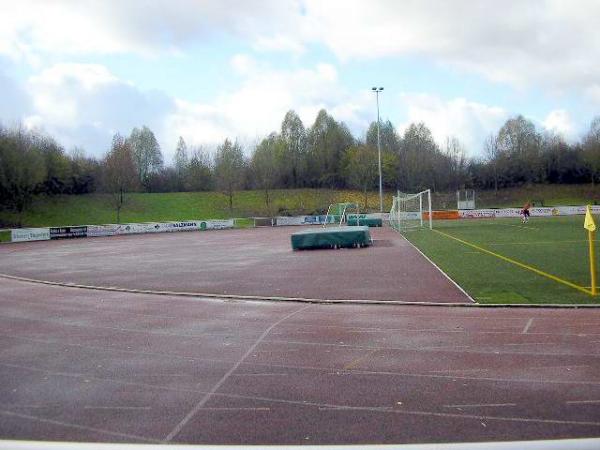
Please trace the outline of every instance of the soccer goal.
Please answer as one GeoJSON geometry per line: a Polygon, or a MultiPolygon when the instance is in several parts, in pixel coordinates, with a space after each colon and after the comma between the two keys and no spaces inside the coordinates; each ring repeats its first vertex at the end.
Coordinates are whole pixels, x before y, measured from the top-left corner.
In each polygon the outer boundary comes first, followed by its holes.
{"type": "Polygon", "coordinates": [[[346,202],[347,203],[340,203],[330,204],[327,211],[325,222],[323,225],[324,227],[331,223],[337,223],[340,227],[346,220],[346,214],[354,214],[358,216],[360,212],[358,204],[346,202]]]}
{"type": "Polygon", "coordinates": [[[432,229],[432,219],[431,192],[428,188],[427,190],[414,194],[409,194],[398,192],[397,196],[393,197],[393,204],[390,211],[389,220],[390,226],[400,232],[408,231],[425,227],[432,229]]]}

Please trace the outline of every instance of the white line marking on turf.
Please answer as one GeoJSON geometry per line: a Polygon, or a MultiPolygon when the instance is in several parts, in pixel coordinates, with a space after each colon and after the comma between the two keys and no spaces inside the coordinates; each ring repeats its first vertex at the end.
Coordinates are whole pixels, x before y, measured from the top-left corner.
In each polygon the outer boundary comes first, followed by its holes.
{"type": "Polygon", "coordinates": [[[436,264],[427,256],[419,249],[407,239],[401,233],[397,233],[407,242],[419,253],[431,264],[446,278],[461,292],[473,303],[477,303],[461,286],[448,275],[436,264]]]}
{"type": "Polygon", "coordinates": [[[526,334],[531,326],[533,322],[534,318],[530,318],[524,328],[522,332],[522,334],[526,334]]]}
{"type": "Polygon", "coordinates": [[[569,404],[600,404],[600,400],[582,400],[578,401],[567,401],[564,403],[569,404]]]}
{"type": "Polygon", "coordinates": [[[225,374],[213,387],[210,391],[206,393],[203,397],[174,428],[163,440],[165,443],[171,441],[193,417],[208,401],[212,396],[227,380],[239,367],[247,357],[251,355],[258,346],[266,337],[272,329],[289,318],[313,306],[314,305],[308,305],[296,310],[280,319],[267,328],[248,350],[246,352],[225,374]]]}
{"type": "Polygon", "coordinates": [[[498,403],[496,404],[470,404],[448,405],[443,405],[443,407],[448,408],[467,408],[474,407],[472,408],[481,407],[502,407],[513,406],[517,406],[517,404],[513,403],[498,403]]]}

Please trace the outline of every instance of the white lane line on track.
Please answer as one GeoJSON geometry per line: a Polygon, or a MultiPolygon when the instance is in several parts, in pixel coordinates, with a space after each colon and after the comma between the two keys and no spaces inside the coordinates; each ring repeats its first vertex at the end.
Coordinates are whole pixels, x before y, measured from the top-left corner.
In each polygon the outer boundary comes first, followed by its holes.
{"type": "Polygon", "coordinates": [[[227,380],[239,367],[247,357],[251,355],[258,346],[266,337],[272,329],[289,318],[306,310],[314,305],[307,305],[288,314],[268,327],[246,352],[204,396],[173,429],[163,440],[165,442],[170,442],[194,416],[208,401],[227,380]]]}
{"type": "MultiPolygon", "coordinates": [[[[531,423],[558,424],[580,425],[585,426],[595,426],[600,427],[600,422],[534,418],[491,416],[451,413],[442,413],[436,412],[394,409],[386,410],[369,407],[352,407],[358,410],[367,411],[375,411],[385,413],[394,413],[406,415],[419,416],[447,417],[464,419],[491,420],[531,423]]],[[[306,406],[330,408],[340,408],[348,405],[338,405],[296,400],[288,400],[266,397],[214,392],[215,397],[244,399],[258,401],[306,406]]],[[[100,379],[96,377],[89,377],[104,381],[110,381],[122,384],[129,385],[143,386],[160,390],[167,391],[198,393],[204,393],[207,391],[200,391],[196,389],[186,389],[135,383],[125,381],[109,379],[100,379]]],[[[84,375],[78,374],[58,373],[58,375],[70,377],[81,377],[84,375]]],[[[29,368],[29,370],[38,371],[49,373],[50,371],[41,369],[29,368]]],[[[5,364],[0,365],[18,367],[17,365],[5,364]]],[[[17,413],[9,413],[15,415],[17,413]]]]}
{"type": "Polygon", "coordinates": [[[96,406],[86,405],[85,404],[84,409],[105,410],[149,410],[153,408],[150,406],[96,406]]]}
{"type": "MultiPolygon", "coordinates": [[[[454,369],[436,370],[432,370],[428,373],[444,373],[467,372],[489,372],[493,370],[501,370],[506,368],[498,367],[500,368],[491,368],[487,369],[483,368],[473,369],[454,369]]],[[[569,370],[573,368],[592,367],[592,366],[587,364],[585,365],[571,365],[549,366],[525,366],[521,367],[525,370],[538,369],[565,369],[569,370]]]]}
{"type": "Polygon", "coordinates": [[[486,372],[491,370],[493,369],[488,369],[477,368],[473,369],[452,369],[438,370],[434,370],[428,371],[431,373],[442,373],[463,372],[486,372]]]}
{"type": "MultiPolygon", "coordinates": [[[[508,343],[500,344],[498,345],[505,346],[513,346],[532,345],[557,345],[557,343],[553,342],[535,342],[527,343],[529,342],[525,342],[523,343],[508,343]]],[[[489,344],[489,346],[494,346],[499,344],[489,344]]]]}
{"type": "Polygon", "coordinates": [[[534,318],[530,318],[524,328],[522,332],[522,334],[526,334],[531,326],[533,322],[534,318]]]}
{"type": "Polygon", "coordinates": [[[576,400],[572,401],[567,401],[564,403],[569,404],[600,404],[600,400],[576,400]]]}
{"type": "MultiPolygon", "coordinates": [[[[157,330],[105,326],[66,320],[34,318],[28,317],[0,314],[0,318],[15,320],[30,321],[50,323],[83,328],[93,328],[163,336],[172,336],[190,338],[196,338],[210,336],[220,337],[229,336],[231,334],[217,333],[186,334],[157,330]]],[[[513,335],[521,334],[513,331],[482,331],[458,330],[430,329],[424,329],[391,329],[390,331],[413,333],[434,332],[439,333],[462,334],[483,334],[502,335],[506,334],[513,335]]],[[[581,333],[557,333],[538,332],[527,334],[538,336],[565,336],[582,337],[581,333]]],[[[298,341],[289,341],[270,339],[269,342],[290,342],[307,343],[298,341]]],[[[586,333],[584,337],[595,337],[600,335],[600,333],[586,333]]],[[[252,338],[240,336],[241,340],[249,340],[252,338]]],[[[348,328],[346,327],[332,327],[328,326],[322,328],[348,328]]],[[[590,341],[593,342],[600,342],[600,341],[590,341]]]]}
{"type": "Polygon", "coordinates": [[[444,408],[467,408],[488,407],[502,407],[517,406],[517,404],[515,403],[498,403],[496,404],[469,404],[447,405],[443,405],[444,408]]]}
{"type": "Polygon", "coordinates": [[[0,410],[0,415],[25,419],[48,424],[88,431],[124,438],[131,440],[136,440],[153,443],[159,443],[159,440],[147,438],[142,436],[132,434],[116,432],[100,428],[80,425],[56,420],[43,418],[26,414],[17,413],[10,411],[0,410]]]}
{"type": "MultiPolygon", "coordinates": [[[[28,341],[50,345],[57,345],[61,346],[72,347],[130,354],[167,357],[192,361],[209,361],[229,363],[233,361],[220,358],[211,358],[188,355],[175,355],[170,353],[141,351],[108,347],[79,344],[26,337],[17,336],[0,333],[0,337],[28,341]]],[[[363,349],[401,351],[431,351],[426,347],[407,347],[403,348],[397,347],[370,347],[334,344],[330,344],[290,341],[267,341],[271,343],[290,344],[335,348],[336,347],[356,349],[363,349]]],[[[469,346],[451,346],[445,351],[453,353],[460,353],[492,355],[526,355],[531,353],[521,352],[508,352],[465,350],[454,350],[454,348],[467,347],[469,346]]],[[[572,353],[532,353],[537,356],[572,356],[572,353]]],[[[278,364],[247,362],[246,364],[270,367],[280,367],[278,364]]],[[[582,354],[577,354],[578,357],[600,358],[600,354],[595,354],[586,353],[582,354]]],[[[146,333],[146,331],[138,331],[142,333],[146,333]]],[[[111,327],[100,327],[112,329],[111,327]]],[[[288,367],[282,364],[281,367],[288,367]]],[[[81,327],[79,324],[74,326],[81,327]]]]}
{"type": "Polygon", "coordinates": [[[205,408],[200,408],[199,411],[269,411],[272,409],[268,407],[203,407],[205,408]]]}
{"type": "Polygon", "coordinates": [[[232,376],[287,376],[290,374],[284,373],[244,373],[240,374],[232,374],[232,376]]]}
{"type": "MultiPolygon", "coordinates": [[[[339,406],[328,406],[324,407],[318,407],[318,410],[322,411],[333,410],[339,411],[342,410],[354,411],[358,410],[362,410],[366,407],[339,406]]],[[[372,411],[393,411],[393,407],[367,407],[372,411]]]]}

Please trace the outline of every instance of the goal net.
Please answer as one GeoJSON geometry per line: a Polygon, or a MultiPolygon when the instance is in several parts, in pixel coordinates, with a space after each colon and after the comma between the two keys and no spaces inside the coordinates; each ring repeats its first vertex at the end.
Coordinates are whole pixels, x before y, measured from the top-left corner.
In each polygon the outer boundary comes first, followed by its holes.
{"type": "Polygon", "coordinates": [[[393,197],[393,204],[389,216],[389,222],[391,227],[401,232],[427,227],[432,228],[432,218],[431,193],[429,189],[415,194],[409,194],[398,192],[397,196],[393,197]]]}
{"type": "Polygon", "coordinates": [[[337,224],[341,226],[346,220],[348,214],[353,214],[357,215],[360,214],[359,207],[357,203],[344,202],[346,203],[337,203],[329,205],[326,216],[325,223],[322,225],[325,226],[328,224],[337,224]]]}

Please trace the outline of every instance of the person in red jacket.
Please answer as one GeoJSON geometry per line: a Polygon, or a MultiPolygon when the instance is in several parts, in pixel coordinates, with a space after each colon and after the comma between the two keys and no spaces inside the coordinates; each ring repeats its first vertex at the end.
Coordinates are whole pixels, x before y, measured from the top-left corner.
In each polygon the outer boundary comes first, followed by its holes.
{"type": "Polygon", "coordinates": [[[530,215],[529,208],[530,210],[531,205],[529,201],[523,206],[523,207],[521,211],[522,219],[522,223],[528,223],[530,215]]]}

